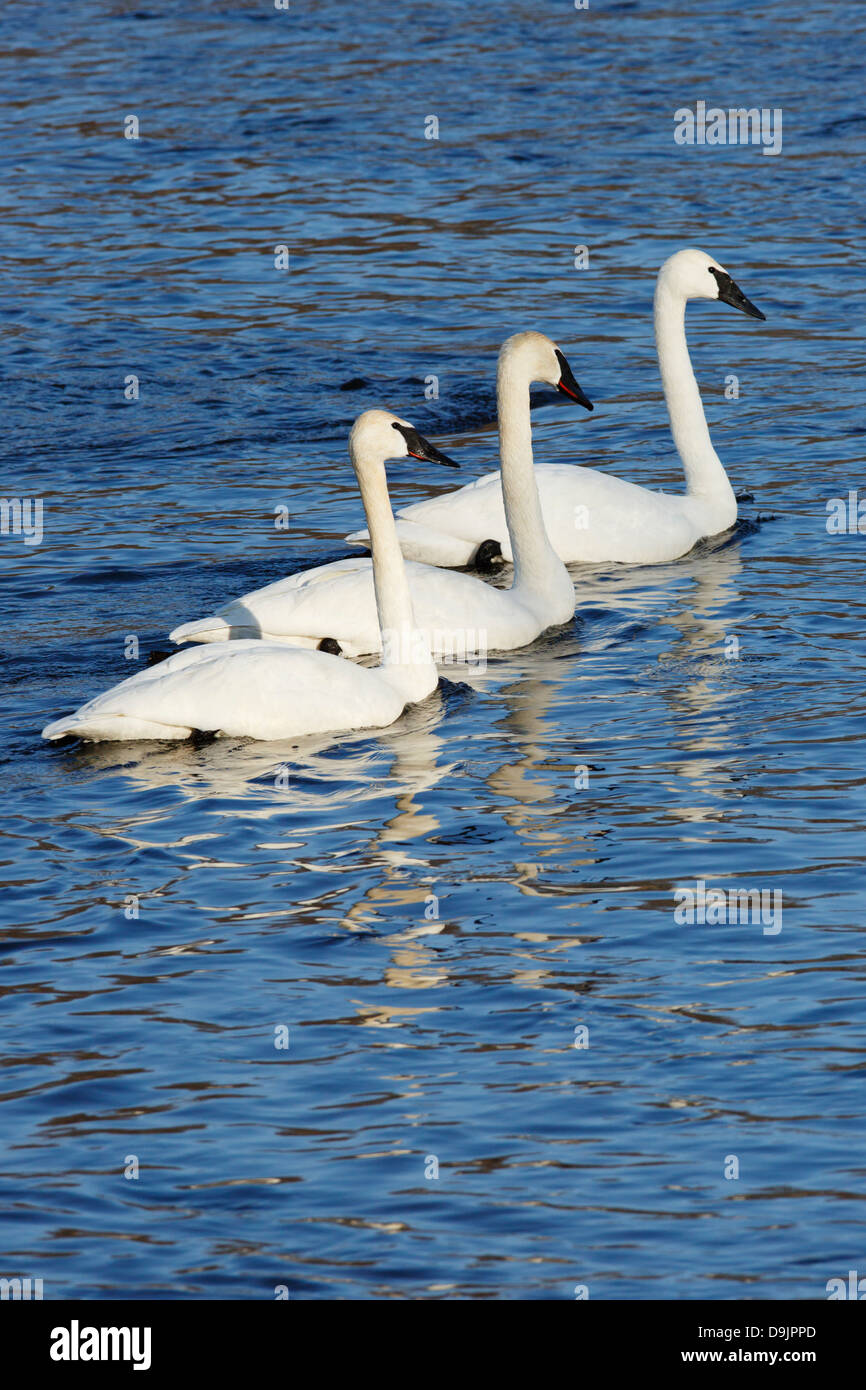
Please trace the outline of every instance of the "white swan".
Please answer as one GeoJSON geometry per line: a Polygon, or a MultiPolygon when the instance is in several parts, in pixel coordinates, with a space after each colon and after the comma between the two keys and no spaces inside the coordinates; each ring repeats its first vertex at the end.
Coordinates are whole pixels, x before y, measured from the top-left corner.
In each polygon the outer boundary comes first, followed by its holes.
{"type": "MultiPolygon", "coordinates": [[[[574,613],[575,597],[572,579],[552,548],[544,528],[533,469],[529,396],[530,382],[544,381],[557,387],[591,408],[560,350],[543,334],[528,332],[511,336],[500,350],[497,379],[502,467],[503,515],[516,567],[511,589],[496,589],[474,576],[423,565],[406,565],[416,623],[429,643],[434,657],[468,658],[477,653],[517,648],[532,642],[544,629],[567,621],[574,613]]],[[[254,636],[312,647],[328,640],[350,657],[376,652],[381,648],[369,559],[360,557],[333,563],[285,578],[230,603],[211,617],[182,625],[170,633],[170,640],[211,643],[254,636]]]]}
{"type": "MultiPolygon", "coordinates": [[[[544,521],[554,550],[564,562],[657,563],[672,560],[690,550],[699,539],[727,530],[737,518],[737,502],[724,469],[712,445],[685,339],[685,304],[690,298],[721,300],[758,319],[765,317],[745,296],[717,260],[691,248],[672,254],[659,271],[654,302],[655,335],[663,386],[673,437],[686,474],[686,494],[662,494],[589,467],[553,464],[537,465],[536,474],[544,521]]],[[[405,557],[440,566],[465,566],[500,549],[505,559],[512,559],[502,503],[499,473],[492,473],[461,489],[400,509],[396,526],[405,557]]],[[[349,543],[366,542],[366,531],[347,536],[349,543]]]]}
{"type": "Polygon", "coordinates": [[[217,647],[197,647],[178,653],[156,666],[139,672],[43,730],[43,738],[54,741],[72,733],[86,740],[185,739],[197,730],[271,741],[318,733],[385,727],[395,721],[407,705],[423,699],[436,688],[439,678],[423,636],[417,631],[387,487],[384,460],[407,455],[451,463],[406,422],[384,410],[368,410],[357,419],[350,435],[349,451],[358,479],[373,545],[372,571],[379,624],[386,636],[384,661],[374,669],[362,668],[331,654],[252,639],[217,647]]]}

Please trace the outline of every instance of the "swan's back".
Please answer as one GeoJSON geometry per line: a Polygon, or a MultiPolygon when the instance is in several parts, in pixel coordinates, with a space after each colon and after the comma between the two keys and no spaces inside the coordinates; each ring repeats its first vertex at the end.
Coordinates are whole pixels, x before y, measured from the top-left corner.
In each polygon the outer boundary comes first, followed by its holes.
{"type": "MultiPolygon", "coordinates": [[[[446,525],[450,533],[471,541],[493,538],[494,532],[488,531],[479,536],[479,522],[496,525],[507,536],[507,527],[502,493],[500,471],[485,475],[454,491],[399,509],[397,516],[411,522],[422,523],[435,531],[437,524],[446,525]]],[[[499,529],[494,537],[499,537],[499,529]]]]}
{"type": "Polygon", "coordinates": [[[196,729],[267,740],[388,725],[398,717],[406,702],[386,680],[380,668],[369,670],[325,653],[249,639],[218,646],[199,645],[177,653],[159,665],[143,670],[81,707],[74,715],[52,723],[42,733],[50,741],[72,733],[86,739],[184,738],[196,729]]]}
{"type": "MultiPolygon", "coordinates": [[[[700,500],[687,495],[658,492],[594,468],[563,464],[542,464],[534,468],[545,525],[553,549],[568,563],[620,562],[655,563],[684,554],[707,531],[700,500]]],[[[505,559],[511,561],[512,555],[502,499],[500,475],[497,471],[455,492],[407,507],[399,513],[400,521],[435,533],[437,527],[474,547],[489,539],[499,541],[505,559]]],[[[735,509],[727,524],[733,524],[735,509]]]]}

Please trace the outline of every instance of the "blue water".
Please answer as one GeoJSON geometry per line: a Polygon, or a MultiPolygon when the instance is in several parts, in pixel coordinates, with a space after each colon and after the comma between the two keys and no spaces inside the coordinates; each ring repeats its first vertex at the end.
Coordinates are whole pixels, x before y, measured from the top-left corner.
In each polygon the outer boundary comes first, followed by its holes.
{"type": "MultiPolygon", "coordinates": [[[[42,1277],[47,1298],[442,1298],[631,1298],[824,1298],[826,1280],[864,1266],[864,684],[863,536],[827,534],[827,501],[863,484],[863,7],[857,4],[615,3],[418,4],[256,3],[9,3],[4,8],[0,341],[5,495],[45,499],[43,544],[0,536],[4,594],[0,1275],[42,1277]],[[452,669],[438,692],[384,733],[303,744],[44,746],[41,726],[140,667],[173,626],[280,574],[346,553],[341,537],[362,515],[345,449],[350,420],[370,404],[394,408],[460,458],[466,480],[495,466],[494,356],[507,333],[535,327],[556,338],[597,408],[592,417],[541,392],[533,418],[537,459],[593,463],[652,486],[681,486],[655,369],[650,304],[658,265],[685,244],[716,255],[768,318],[760,325],[719,304],[690,307],[688,336],[715,444],[744,500],[737,528],[668,567],[576,571],[576,620],[471,677],[452,669]],[[677,147],[673,111],[694,102],[783,109],[784,149],[677,147]],[[698,883],[782,893],[783,926],[678,924],[674,889],[698,883]]],[[[432,466],[394,467],[395,503],[448,486],[432,466]]]]}

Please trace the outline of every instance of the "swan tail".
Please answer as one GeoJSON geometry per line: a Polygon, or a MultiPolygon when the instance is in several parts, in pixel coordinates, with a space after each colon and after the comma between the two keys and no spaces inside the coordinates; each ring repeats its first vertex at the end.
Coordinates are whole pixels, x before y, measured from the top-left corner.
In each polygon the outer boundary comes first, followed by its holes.
{"type": "Polygon", "coordinates": [[[47,725],[42,731],[41,738],[50,741],[55,741],[75,732],[78,721],[74,715],[53,722],[47,725]]]}
{"type": "MultiPolygon", "coordinates": [[[[396,527],[401,550],[405,559],[445,568],[461,568],[471,564],[478,545],[478,541],[468,541],[461,538],[397,516],[396,527]]],[[[369,549],[369,534],[367,530],[360,530],[345,537],[347,543],[362,545],[369,549]]]]}
{"type": "Polygon", "coordinates": [[[178,645],[188,642],[209,643],[229,640],[233,637],[258,636],[258,632],[244,632],[217,616],[213,616],[183,624],[170,631],[169,640],[178,645]]]}
{"type": "Polygon", "coordinates": [[[79,712],[49,724],[42,730],[42,738],[48,741],[56,741],[68,736],[76,736],[86,741],[123,741],[132,739],[175,740],[189,738],[193,732],[191,728],[161,724],[148,720],[117,714],[94,712],[89,715],[79,712]]]}

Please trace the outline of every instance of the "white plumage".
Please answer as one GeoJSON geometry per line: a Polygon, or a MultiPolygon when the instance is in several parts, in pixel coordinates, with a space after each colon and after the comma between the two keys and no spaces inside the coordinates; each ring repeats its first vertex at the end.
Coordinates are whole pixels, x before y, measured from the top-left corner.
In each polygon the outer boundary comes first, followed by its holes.
{"type": "Polygon", "coordinates": [[[139,739],[183,739],[200,730],[268,740],[341,730],[386,726],[398,718],[406,702],[378,669],[372,671],[327,653],[290,648],[282,644],[248,640],[221,648],[201,646],[178,652],[159,665],[141,671],[84,705],[72,715],[48,725],[42,736],[51,741],[72,733],[93,741],[139,739]]]}
{"type": "MultiPolygon", "coordinates": [[[[555,552],[566,563],[586,562],[661,563],[685,554],[702,538],[727,530],[737,520],[737,502],[722,464],[712,446],[686,343],[684,315],[687,299],[720,299],[756,318],[765,317],[746,298],[718,262],[698,250],[682,250],[668,259],[659,271],[654,306],[656,342],[673,437],[685,471],[687,486],[685,494],[664,494],[591,468],[564,464],[539,464],[535,471],[545,527],[555,552]]],[[[402,508],[397,514],[397,530],[404,556],[415,561],[450,567],[469,565],[483,541],[498,541],[505,559],[513,559],[503,506],[499,472],[493,472],[458,490],[402,508]]],[[[351,543],[365,543],[368,532],[359,530],[346,538],[351,543]]]]}
{"type": "MultiPolygon", "coordinates": [[[[538,333],[520,333],[507,340],[500,353],[497,379],[505,500],[498,485],[499,506],[510,538],[509,555],[516,555],[514,583],[509,590],[495,589],[477,577],[419,564],[406,565],[415,619],[435,658],[517,648],[529,643],[548,627],[566,622],[575,610],[573,581],[550,545],[541,518],[532,459],[529,390],[531,381],[545,381],[585,400],[561,353],[549,339],[538,333]]],[[[285,578],[229,603],[213,616],[181,625],[169,634],[172,641],[218,642],[254,636],[314,647],[323,639],[334,639],[350,657],[381,650],[370,561],[358,556],[285,578]]]]}
{"type": "Polygon", "coordinates": [[[425,643],[414,626],[408,588],[388,496],[383,460],[414,452],[435,461],[444,458],[406,423],[385,411],[368,411],[357,420],[350,437],[350,453],[359,481],[373,543],[373,564],[378,602],[377,620],[390,637],[384,661],[374,669],[361,668],[335,655],[256,640],[237,641],[220,647],[201,646],[175,654],[155,667],[142,670],[43,730],[43,737],[51,741],[73,734],[87,740],[184,739],[196,730],[266,740],[387,726],[397,719],[407,704],[425,698],[438,684],[438,676],[425,643]]]}
{"type": "MultiPolygon", "coordinates": [[[[370,560],[363,557],[353,557],[284,578],[226,605],[211,617],[184,624],[172,631],[169,639],[179,644],[186,642],[213,643],[258,636],[265,640],[315,649],[326,636],[338,641],[344,655],[354,657],[379,652],[382,647],[370,560]]],[[[522,646],[534,640],[549,622],[529,596],[525,602],[470,575],[406,561],[406,568],[415,619],[437,660],[466,651],[467,635],[471,650],[465,653],[522,646]],[[472,645],[472,633],[479,634],[479,644],[472,645]]],[[[569,580],[571,609],[562,604],[562,622],[573,613],[573,586],[569,580]]]]}

